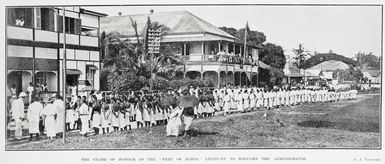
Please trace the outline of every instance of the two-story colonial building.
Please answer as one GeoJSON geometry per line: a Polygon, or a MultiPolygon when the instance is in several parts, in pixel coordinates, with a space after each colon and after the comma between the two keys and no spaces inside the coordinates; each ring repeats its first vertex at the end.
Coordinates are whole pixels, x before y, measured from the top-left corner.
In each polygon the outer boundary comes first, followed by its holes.
{"type": "Polygon", "coordinates": [[[161,44],[171,44],[174,48],[174,53],[183,59],[184,64],[177,67],[178,72],[176,76],[181,78],[185,77],[193,79],[209,79],[213,81],[215,85],[222,86],[226,84],[243,85],[256,85],[258,69],[259,65],[266,65],[258,61],[258,47],[254,45],[248,45],[245,52],[244,43],[236,41],[235,37],[187,11],[175,11],[171,12],[163,12],[146,14],[130,15],[124,15],[105,17],[101,19],[101,31],[110,32],[117,32],[120,36],[128,41],[136,42],[135,31],[131,24],[131,19],[136,21],[138,32],[143,34],[146,28],[147,17],[150,17],[151,22],[156,22],[170,29],[161,39],[161,44]]]}
{"type": "MultiPolygon", "coordinates": [[[[8,88],[15,84],[17,92],[25,91],[31,82],[35,84],[37,92],[41,85],[46,85],[49,92],[57,92],[62,90],[62,78],[63,74],[62,70],[63,58],[63,8],[51,7],[35,7],[11,8],[6,9],[7,17],[6,35],[7,79],[8,88]]],[[[100,18],[108,15],[95,12],[78,7],[65,7],[65,22],[67,67],[66,74],[67,76],[66,81],[68,85],[75,85],[79,90],[84,86],[87,80],[97,91],[99,88],[99,70],[100,66],[99,51],[100,18]]]]}

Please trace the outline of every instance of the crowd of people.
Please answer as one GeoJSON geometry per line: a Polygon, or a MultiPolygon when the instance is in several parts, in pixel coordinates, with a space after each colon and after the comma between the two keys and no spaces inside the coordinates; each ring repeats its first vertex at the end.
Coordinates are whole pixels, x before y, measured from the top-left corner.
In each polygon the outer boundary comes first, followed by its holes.
{"type": "Polygon", "coordinates": [[[52,97],[42,99],[34,96],[33,102],[29,105],[27,116],[24,116],[24,108],[23,97],[28,96],[23,92],[19,93],[19,98],[12,102],[11,114],[16,123],[16,131],[15,136],[18,140],[21,136],[21,121],[27,117],[31,141],[34,133],[39,140],[39,135],[46,134],[50,139],[62,137],[64,131],[79,130],[81,135],[86,136],[90,133],[92,128],[95,135],[130,130],[134,128],[139,128],[163,125],[167,125],[167,135],[178,136],[183,131],[187,132],[190,127],[192,119],[188,123],[182,115],[186,115],[182,106],[175,103],[165,106],[161,103],[164,97],[170,97],[176,100],[182,96],[188,95],[197,97],[198,102],[191,113],[191,118],[198,119],[217,116],[219,114],[226,117],[229,113],[248,112],[255,110],[269,110],[286,106],[294,106],[307,103],[342,101],[356,99],[357,90],[338,91],[323,89],[312,89],[300,88],[290,89],[279,87],[268,90],[254,87],[250,88],[231,87],[215,89],[203,88],[195,88],[191,87],[185,91],[181,90],[169,90],[162,92],[139,91],[135,92],[134,91],[124,94],[93,92],[86,96],[71,95],[65,99],[66,105],[65,107],[63,98],[59,95],[52,97]],[[184,124],[184,128],[180,127],[184,124]]]}

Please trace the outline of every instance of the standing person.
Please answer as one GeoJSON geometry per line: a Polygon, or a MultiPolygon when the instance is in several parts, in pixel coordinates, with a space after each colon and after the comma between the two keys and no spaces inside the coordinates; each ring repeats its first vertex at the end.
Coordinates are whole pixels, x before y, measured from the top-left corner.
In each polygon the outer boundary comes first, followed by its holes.
{"type": "Polygon", "coordinates": [[[118,99],[118,100],[120,107],[118,113],[119,127],[120,131],[123,131],[127,129],[126,126],[126,117],[125,119],[126,115],[125,104],[123,99],[118,99]]]}
{"type": "Polygon", "coordinates": [[[20,140],[22,136],[22,122],[25,116],[24,109],[24,97],[28,95],[25,94],[25,92],[21,92],[19,95],[18,99],[14,100],[12,104],[11,110],[11,114],[13,118],[15,121],[16,126],[15,133],[15,138],[16,140],[20,140]]]}
{"type": "Polygon", "coordinates": [[[230,108],[231,97],[230,96],[226,91],[223,99],[224,103],[224,116],[225,118],[230,108]]]}
{"type": "Polygon", "coordinates": [[[243,111],[243,97],[241,91],[242,93],[241,89],[236,96],[237,106],[237,112],[239,112],[243,111]]]}
{"type": "Polygon", "coordinates": [[[166,127],[166,135],[169,136],[175,136],[175,137],[180,135],[182,130],[181,131],[182,123],[181,117],[182,115],[183,109],[178,106],[177,107],[174,103],[172,106],[172,111],[166,127]]]}
{"type": "Polygon", "coordinates": [[[30,82],[28,87],[27,88],[27,92],[29,100],[28,104],[29,102],[29,105],[32,101],[32,97],[34,93],[34,89],[33,84],[34,83],[30,82]]]}
{"type": "Polygon", "coordinates": [[[90,116],[89,112],[89,108],[87,104],[87,100],[84,98],[83,98],[80,106],[78,110],[80,119],[81,119],[81,129],[80,134],[85,137],[87,137],[87,133],[89,132],[89,117],[90,119],[89,114],[90,116]]]}
{"type": "Polygon", "coordinates": [[[56,118],[56,131],[57,135],[61,138],[63,137],[64,129],[65,119],[63,118],[64,116],[65,108],[64,103],[61,96],[58,94],[57,94],[54,99],[54,100],[53,104],[56,110],[57,115],[56,118]]]}
{"type": "Polygon", "coordinates": [[[247,89],[245,89],[243,95],[242,94],[243,102],[243,106],[244,112],[248,112],[250,108],[250,101],[249,94],[247,89]]]}
{"type": "Polygon", "coordinates": [[[109,133],[110,117],[111,111],[108,104],[105,99],[104,97],[101,101],[101,125],[103,133],[104,134],[109,133]]]}
{"type": "Polygon", "coordinates": [[[73,106],[73,102],[71,97],[68,97],[66,101],[66,129],[64,130],[68,131],[71,130],[72,124],[73,126],[74,118],[74,111],[72,107],[73,106]]]}
{"type": "Polygon", "coordinates": [[[256,107],[256,97],[255,93],[253,89],[251,89],[249,93],[250,104],[250,108],[252,112],[256,107]]]}
{"type": "Polygon", "coordinates": [[[45,128],[47,133],[47,137],[51,140],[56,136],[56,128],[57,124],[55,120],[55,117],[57,117],[57,107],[53,104],[54,98],[52,97],[50,98],[46,98],[44,102],[46,103],[46,104],[42,111],[42,115],[45,117],[44,122],[45,128]]]}
{"type": "Polygon", "coordinates": [[[113,98],[111,98],[112,109],[111,112],[112,114],[111,123],[115,133],[116,132],[119,130],[119,118],[120,106],[117,102],[117,100],[114,96],[113,98]]]}
{"type": "Polygon", "coordinates": [[[40,101],[39,103],[39,99],[38,97],[34,97],[33,102],[29,105],[28,110],[28,115],[27,113],[29,130],[30,137],[29,141],[32,141],[33,134],[37,135],[36,136],[36,140],[39,140],[39,133],[40,133],[39,129],[39,125],[42,109],[43,111],[43,106],[40,101]]]}
{"type": "Polygon", "coordinates": [[[135,114],[136,112],[135,119],[137,123],[137,128],[139,128],[143,127],[143,110],[142,106],[143,102],[142,103],[141,98],[136,98],[135,103],[136,101],[135,110],[135,114]]]}
{"type": "Polygon", "coordinates": [[[149,127],[151,122],[150,114],[150,110],[148,106],[149,104],[148,105],[148,101],[145,97],[143,104],[142,103],[143,109],[143,117],[144,125],[145,127],[149,127]]]}
{"type": "Polygon", "coordinates": [[[81,125],[81,119],[80,119],[78,110],[80,107],[82,101],[80,96],[74,96],[74,98],[73,102],[74,102],[72,107],[74,110],[74,122],[73,129],[80,129],[81,125]]]}
{"type": "Polygon", "coordinates": [[[94,129],[95,135],[98,135],[99,133],[100,128],[102,120],[101,119],[101,105],[99,101],[98,101],[96,96],[94,95],[92,95],[91,97],[93,104],[92,102],[92,107],[91,116],[92,126],[90,126],[94,129]]]}

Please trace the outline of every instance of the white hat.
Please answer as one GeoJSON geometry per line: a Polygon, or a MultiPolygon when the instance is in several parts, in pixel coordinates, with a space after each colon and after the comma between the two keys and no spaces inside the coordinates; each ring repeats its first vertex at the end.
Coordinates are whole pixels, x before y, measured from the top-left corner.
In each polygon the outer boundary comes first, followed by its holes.
{"type": "Polygon", "coordinates": [[[19,97],[24,97],[28,95],[24,92],[21,92],[19,95],[19,97]]]}

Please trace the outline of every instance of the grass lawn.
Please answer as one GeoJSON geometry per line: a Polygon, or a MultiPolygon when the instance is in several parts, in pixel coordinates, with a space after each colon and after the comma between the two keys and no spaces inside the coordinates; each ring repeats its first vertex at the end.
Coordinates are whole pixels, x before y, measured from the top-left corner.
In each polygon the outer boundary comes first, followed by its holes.
{"type": "Polygon", "coordinates": [[[380,108],[379,104],[380,98],[380,94],[372,94],[370,95],[359,95],[358,100],[354,100],[345,102],[323,103],[311,104],[266,111],[266,110],[247,113],[243,113],[233,114],[227,117],[220,116],[204,119],[194,120],[193,125],[193,134],[185,137],[165,137],[165,126],[159,126],[109,134],[105,135],[92,136],[87,138],[81,137],[77,134],[70,134],[65,144],[60,140],[50,141],[46,140],[30,142],[26,142],[17,144],[7,141],[6,150],[41,150],[64,149],[163,149],[216,148],[380,148],[380,117],[379,112],[380,108]],[[266,112],[268,117],[263,117],[266,112]]]}

